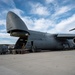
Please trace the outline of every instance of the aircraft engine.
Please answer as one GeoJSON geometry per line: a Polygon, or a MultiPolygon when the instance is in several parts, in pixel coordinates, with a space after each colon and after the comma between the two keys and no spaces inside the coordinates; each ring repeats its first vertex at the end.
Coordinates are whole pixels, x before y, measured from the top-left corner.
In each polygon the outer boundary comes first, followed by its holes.
{"type": "Polygon", "coordinates": [[[74,44],[75,42],[75,37],[73,40],[74,44]]]}

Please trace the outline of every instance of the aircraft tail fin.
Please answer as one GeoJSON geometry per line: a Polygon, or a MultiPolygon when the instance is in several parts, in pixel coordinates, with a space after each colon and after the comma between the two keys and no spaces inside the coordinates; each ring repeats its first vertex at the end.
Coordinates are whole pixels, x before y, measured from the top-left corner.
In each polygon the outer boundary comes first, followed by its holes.
{"type": "Polygon", "coordinates": [[[25,24],[21,19],[21,18],[14,13],[10,11],[7,13],[6,23],[7,33],[10,33],[12,37],[13,36],[19,36],[17,37],[24,36],[25,34],[29,34],[28,29],[25,24]]]}

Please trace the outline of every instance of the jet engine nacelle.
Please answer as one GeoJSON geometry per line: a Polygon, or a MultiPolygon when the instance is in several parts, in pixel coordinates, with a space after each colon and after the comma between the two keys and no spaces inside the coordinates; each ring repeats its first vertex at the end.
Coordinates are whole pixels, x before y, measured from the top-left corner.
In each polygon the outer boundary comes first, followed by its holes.
{"type": "Polygon", "coordinates": [[[74,44],[75,42],[75,37],[73,40],[74,44]]]}

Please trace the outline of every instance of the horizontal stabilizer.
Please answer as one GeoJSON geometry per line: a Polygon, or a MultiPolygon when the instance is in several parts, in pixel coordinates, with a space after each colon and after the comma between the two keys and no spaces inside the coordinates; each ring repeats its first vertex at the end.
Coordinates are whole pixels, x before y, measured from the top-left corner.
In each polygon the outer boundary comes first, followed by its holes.
{"type": "Polygon", "coordinates": [[[75,30],[75,28],[72,29],[68,31],[72,31],[75,30]]]}

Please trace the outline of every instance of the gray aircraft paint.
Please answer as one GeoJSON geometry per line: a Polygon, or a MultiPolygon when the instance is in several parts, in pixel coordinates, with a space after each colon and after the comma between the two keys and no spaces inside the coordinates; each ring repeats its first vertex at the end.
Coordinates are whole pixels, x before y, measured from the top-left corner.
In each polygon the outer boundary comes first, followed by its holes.
{"type": "Polygon", "coordinates": [[[16,42],[15,47],[16,48],[21,48],[19,49],[24,48],[31,50],[30,49],[34,48],[34,50],[43,49],[47,49],[51,50],[56,49],[66,49],[67,47],[67,49],[75,47],[74,46],[75,44],[74,43],[75,41],[74,40],[75,34],[54,34],[46,33],[35,31],[29,30],[26,26],[24,22],[19,18],[21,17],[19,17],[14,13],[10,11],[9,11],[7,15],[6,23],[7,27],[6,25],[7,29],[7,33],[11,33],[9,34],[12,36],[20,37],[18,41],[16,42]],[[72,39],[71,40],[71,41],[68,40],[72,39]],[[21,46],[25,45],[24,46],[24,47],[21,46]],[[73,46],[71,46],[72,44],[73,46]]]}

